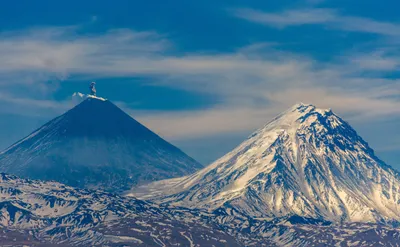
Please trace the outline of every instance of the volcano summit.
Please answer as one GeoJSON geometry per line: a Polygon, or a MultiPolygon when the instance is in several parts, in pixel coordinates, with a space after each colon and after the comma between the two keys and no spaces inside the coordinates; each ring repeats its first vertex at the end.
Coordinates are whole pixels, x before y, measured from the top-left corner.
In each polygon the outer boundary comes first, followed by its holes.
{"type": "Polygon", "coordinates": [[[298,104],[286,111],[258,130],[236,148],[209,166],[189,176],[158,182],[142,187],[142,192],[135,191],[135,195],[145,199],[182,206],[206,208],[212,210],[220,209],[247,215],[256,218],[274,218],[296,215],[336,222],[375,222],[400,221],[400,176],[396,171],[375,156],[374,152],[350,125],[330,110],[319,109],[312,105],[298,104]]]}
{"type": "Polygon", "coordinates": [[[132,118],[108,100],[89,95],[85,100],[71,110],[47,123],[26,137],[0,153],[0,171],[17,175],[26,178],[46,180],[55,180],[73,186],[88,188],[99,188],[111,191],[122,191],[138,184],[142,184],[152,181],[186,175],[194,172],[202,167],[201,165],[174,146],[164,140],[132,118]]]}

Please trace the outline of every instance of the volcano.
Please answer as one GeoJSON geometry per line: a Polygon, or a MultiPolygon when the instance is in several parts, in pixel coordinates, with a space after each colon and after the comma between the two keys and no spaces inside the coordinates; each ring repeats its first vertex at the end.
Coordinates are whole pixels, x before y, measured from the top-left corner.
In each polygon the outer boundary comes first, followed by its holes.
{"type": "Polygon", "coordinates": [[[84,188],[98,188],[110,191],[122,191],[132,187],[152,181],[191,174],[203,166],[135,120],[111,102],[102,98],[89,95],[85,100],[71,110],[47,123],[26,137],[0,153],[0,171],[17,175],[25,178],[45,180],[54,180],[72,186],[84,188]]]}
{"type": "Polygon", "coordinates": [[[203,208],[213,211],[235,212],[256,218],[271,219],[295,215],[334,222],[387,222],[400,220],[400,174],[377,157],[369,146],[348,123],[335,114],[332,110],[319,109],[312,105],[297,104],[277,117],[253,134],[235,149],[210,165],[189,176],[157,182],[141,187],[133,193],[140,198],[168,204],[196,208],[203,208]]]}

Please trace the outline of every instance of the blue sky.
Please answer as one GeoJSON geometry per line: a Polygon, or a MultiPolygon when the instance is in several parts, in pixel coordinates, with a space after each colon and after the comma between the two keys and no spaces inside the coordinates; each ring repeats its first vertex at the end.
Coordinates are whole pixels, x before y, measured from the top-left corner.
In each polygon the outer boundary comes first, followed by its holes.
{"type": "Polygon", "coordinates": [[[203,163],[211,162],[238,144],[253,131],[267,122],[276,114],[299,102],[311,103],[322,108],[331,108],[351,124],[388,164],[400,169],[400,80],[400,22],[398,1],[388,0],[383,4],[370,0],[358,1],[330,0],[282,1],[154,1],[35,1],[5,1],[0,9],[0,147],[4,148],[42,124],[73,106],[71,95],[76,91],[86,92],[90,81],[96,81],[98,94],[113,101],[141,122],[203,163]]]}

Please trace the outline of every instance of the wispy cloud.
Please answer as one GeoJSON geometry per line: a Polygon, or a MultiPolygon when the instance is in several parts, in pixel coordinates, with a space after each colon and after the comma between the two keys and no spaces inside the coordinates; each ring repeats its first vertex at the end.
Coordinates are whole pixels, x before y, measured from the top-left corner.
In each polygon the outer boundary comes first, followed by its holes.
{"type": "Polygon", "coordinates": [[[400,36],[400,23],[393,23],[381,21],[363,17],[354,16],[350,16],[342,14],[337,9],[323,8],[308,8],[285,10],[281,12],[273,12],[273,13],[261,11],[253,9],[244,8],[240,8],[231,11],[234,16],[253,22],[278,28],[284,28],[292,26],[311,25],[311,24],[318,25],[324,25],[338,30],[376,34],[392,36],[400,36]]]}
{"type": "Polygon", "coordinates": [[[365,52],[360,54],[354,54],[349,58],[350,62],[354,65],[359,67],[359,69],[374,71],[395,71],[400,68],[400,53],[398,52],[388,51],[380,49],[382,50],[377,50],[370,53],[365,52]]]}
{"type": "MultiPolygon", "coordinates": [[[[155,55],[158,51],[163,51],[167,45],[165,41],[155,33],[149,32],[136,32],[125,29],[114,30],[98,35],[79,35],[77,32],[77,27],[57,27],[52,28],[47,28],[26,30],[19,32],[9,32],[0,34],[0,70],[1,76],[7,76],[12,73],[30,73],[31,77],[34,73],[42,73],[57,75],[62,79],[66,77],[71,73],[95,73],[105,70],[107,74],[108,66],[114,66],[113,69],[117,73],[115,66],[119,63],[134,66],[137,61],[149,54],[155,55]],[[129,59],[130,55],[135,55],[137,59],[129,59]],[[128,58],[131,64],[126,64],[128,58]]],[[[14,82],[22,83],[27,81],[22,80],[14,82]]],[[[125,71],[122,67],[119,73],[125,71]]],[[[142,66],[141,70],[146,70],[142,66]]]]}
{"type": "Polygon", "coordinates": [[[74,106],[71,100],[67,99],[61,102],[56,101],[52,100],[38,99],[34,99],[26,97],[22,97],[6,93],[0,93],[0,114],[11,114],[15,115],[38,116],[59,114],[67,110],[71,107],[74,106]]]}
{"type": "Polygon", "coordinates": [[[352,122],[360,123],[372,118],[378,118],[383,117],[387,118],[400,116],[400,104],[398,100],[384,99],[373,97],[373,93],[369,94],[360,92],[345,92],[345,90],[337,90],[325,88],[308,88],[306,89],[296,88],[280,91],[268,92],[268,90],[264,90],[265,96],[269,103],[256,105],[243,105],[240,107],[235,107],[223,106],[210,109],[174,112],[151,112],[132,111],[131,115],[158,132],[164,136],[173,139],[178,139],[192,137],[201,137],[207,135],[238,132],[248,132],[256,129],[263,125],[269,120],[292,104],[301,101],[314,104],[318,107],[327,109],[331,108],[341,116],[352,122]]]}
{"type": "Polygon", "coordinates": [[[267,25],[274,27],[280,28],[284,28],[290,26],[296,26],[310,24],[316,24],[327,23],[335,20],[337,16],[336,11],[331,9],[317,8],[313,8],[289,10],[277,13],[270,13],[252,9],[244,8],[232,10],[233,15],[239,18],[241,18],[249,21],[267,25]]]}
{"type": "Polygon", "coordinates": [[[338,15],[335,20],[331,23],[333,27],[343,30],[358,32],[377,34],[383,35],[394,36],[400,36],[400,23],[392,23],[380,21],[375,20],[367,18],[351,16],[344,16],[338,15]]]}
{"type": "MultiPolygon", "coordinates": [[[[394,54],[385,52],[370,54],[366,60],[359,54],[350,54],[330,62],[320,62],[307,55],[279,50],[273,44],[253,44],[247,47],[241,47],[234,52],[224,53],[180,53],[165,36],[152,32],[137,32],[125,29],[113,30],[100,34],[80,34],[75,27],[58,27],[26,30],[0,34],[0,86],[6,91],[17,83],[25,87],[35,87],[49,78],[67,79],[70,75],[80,77],[112,78],[141,76],[152,77],[154,85],[160,85],[192,91],[213,94],[220,99],[216,105],[208,109],[181,112],[141,112],[128,110],[137,118],[164,136],[179,138],[254,130],[280,111],[299,101],[313,103],[321,107],[332,108],[342,114],[350,114],[359,119],[377,116],[399,115],[399,99],[393,96],[391,90],[382,88],[382,84],[388,85],[392,88],[399,88],[399,81],[384,77],[385,73],[398,66],[398,59],[394,54]]],[[[287,12],[288,21],[271,15],[265,20],[285,26],[298,22],[305,23],[329,22],[336,15],[334,11],[320,10],[326,14],[312,11],[305,15],[287,12]]],[[[48,98],[34,99],[14,96],[10,92],[6,97],[1,97],[0,102],[17,105],[26,105],[43,109],[66,109],[66,101],[53,104],[48,98]]]]}

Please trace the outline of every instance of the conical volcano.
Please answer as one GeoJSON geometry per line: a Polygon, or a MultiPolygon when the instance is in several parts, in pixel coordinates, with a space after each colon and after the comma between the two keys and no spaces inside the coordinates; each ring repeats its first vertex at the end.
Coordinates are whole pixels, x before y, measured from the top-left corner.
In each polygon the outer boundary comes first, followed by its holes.
{"type": "Polygon", "coordinates": [[[140,188],[143,193],[135,193],[139,197],[180,206],[207,208],[211,210],[223,209],[227,212],[236,212],[257,218],[272,218],[296,215],[338,222],[363,222],[400,221],[400,176],[396,171],[375,156],[374,152],[350,125],[330,110],[319,109],[312,105],[298,104],[278,116],[253,134],[235,149],[207,167],[189,176],[157,182],[140,188]]]}
{"type": "Polygon", "coordinates": [[[99,188],[111,191],[122,191],[138,184],[142,184],[152,181],[186,175],[192,173],[203,166],[129,116],[110,101],[95,97],[88,97],[86,100],[64,114],[50,121],[29,135],[8,148],[0,154],[0,171],[34,179],[55,180],[73,186],[89,188],[99,188]]]}

